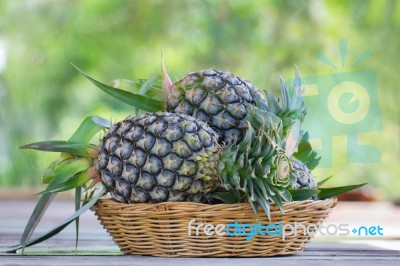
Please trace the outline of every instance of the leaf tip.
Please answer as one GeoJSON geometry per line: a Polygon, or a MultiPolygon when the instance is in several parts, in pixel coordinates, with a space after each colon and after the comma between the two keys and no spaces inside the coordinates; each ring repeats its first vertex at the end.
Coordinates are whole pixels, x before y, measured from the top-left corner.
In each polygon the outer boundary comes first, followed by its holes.
{"type": "Polygon", "coordinates": [[[162,84],[166,94],[169,95],[172,89],[173,85],[173,84],[169,76],[165,66],[164,59],[162,51],[161,52],[161,65],[162,75],[163,77],[162,84]]]}

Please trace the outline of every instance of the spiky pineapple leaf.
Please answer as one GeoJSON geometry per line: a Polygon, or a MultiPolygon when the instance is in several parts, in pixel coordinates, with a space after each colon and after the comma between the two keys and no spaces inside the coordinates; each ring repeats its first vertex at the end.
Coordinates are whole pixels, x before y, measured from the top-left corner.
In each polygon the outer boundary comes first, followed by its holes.
{"type": "Polygon", "coordinates": [[[259,198],[256,203],[254,203],[253,211],[254,209],[255,211],[256,216],[258,216],[258,204],[260,204],[267,216],[269,221],[271,221],[270,210],[270,203],[266,200],[261,199],[263,198],[259,198]],[[257,203],[257,205],[255,204],[257,203]]]}
{"type": "Polygon", "coordinates": [[[154,84],[161,78],[157,76],[153,76],[143,82],[144,83],[142,83],[138,93],[141,95],[147,95],[149,91],[153,88],[154,84]]]}
{"type": "Polygon", "coordinates": [[[74,133],[69,140],[69,141],[73,142],[84,143],[88,143],[93,137],[95,135],[101,130],[106,128],[110,128],[112,126],[112,122],[104,118],[97,116],[88,116],[90,117],[86,117],[79,127],[74,133]]]}
{"type": "Polygon", "coordinates": [[[301,124],[300,120],[296,120],[291,127],[288,132],[285,141],[285,145],[284,145],[286,153],[290,158],[297,150],[298,146],[298,145],[300,142],[302,133],[301,128],[301,124]]]}
{"type": "Polygon", "coordinates": [[[292,196],[290,192],[287,188],[283,187],[280,187],[276,186],[272,189],[280,195],[283,200],[287,202],[292,201],[292,196]]]}
{"type": "Polygon", "coordinates": [[[299,143],[297,148],[297,152],[294,153],[293,156],[302,162],[311,170],[315,169],[315,168],[318,164],[321,158],[322,157],[319,157],[317,152],[313,150],[309,141],[309,136],[308,132],[305,132],[302,137],[299,143]]]}
{"type": "MultiPolygon", "coordinates": [[[[35,207],[25,228],[20,240],[20,243],[25,243],[30,238],[41,219],[48,208],[50,204],[56,195],[56,193],[50,193],[42,195],[35,207]]],[[[22,246],[23,249],[26,246],[22,246]]]]}
{"type": "Polygon", "coordinates": [[[279,196],[275,195],[273,196],[271,196],[271,197],[273,201],[278,207],[282,214],[284,213],[284,209],[282,200],[279,196]]]}
{"type": "MultiPolygon", "coordinates": [[[[108,128],[112,126],[112,122],[104,118],[97,116],[90,116],[86,117],[79,127],[74,133],[69,140],[73,142],[86,144],[101,130],[108,128]]],[[[54,178],[55,172],[55,168],[63,165],[63,162],[70,157],[68,153],[62,153],[60,159],[56,161],[51,163],[45,171],[42,179],[42,183],[47,184],[54,178]]]]}
{"type": "Polygon", "coordinates": [[[310,199],[311,197],[320,193],[320,190],[316,189],[304,188],[297,188],[299,189],[295,189],[289,190],[292,196],[292,200],[295,201],[300,201],[310,199]]]}
{"type": "MultiPolygon", "coordinates": [[[[82,188],[83,187],[79,186],[75,188],[75,212],[79,211],[79,210],[81,207],[81,202],[82,188]]],[[[79,240],[79,216],[78,216],[75,221],[75,249],[77,249],[79,240]]]]}
{"type": "Polygon", "coordinates": [[[219,200],[226,204],[230,204],[239,203],[240,201],[241,200],[237,197],[237,193],[236,193],[232,190],[228,190],[230,191],[219,192],[215,192],[210,195],[211,198],[219,200]]]}
{"type": "Polygon", "coordinates": [[[22,243],[12,246],[6,248],[0,251],[4,252],[13,253],[22,248],[28,247],[44,241],[56,235],[60,232],[71,223],[75,220],[82,214],[92,207],[104,194],[105,190],[103,187],[100,192],[88,202],[72,215],[70,216],[62,222],[49,231],[38,237],[34,239],[26,241],[22,241],[22,243]]]}
{"type": "MultiPolygon", "coordinates": [[[[57,194],[58,193],[45,193],[47,194],[42,194],[31,215],[26,226],[20,240],[21,244],[22,243],[26,242],[30,238],[44,214],[48,208],[54,198],[57,194]]],[[[58,180],[52,179],[49,185],[56,182],[58,180]]]]}
{"type": "Polygon", "coordinates": [[[19,149],[31,149],[43,151],[54,152],[58,152],[72,154],[79,156],[86,157],[97,157],[91,152],[97,147],[91,145],[69,141],[62,141],[56,140],[54,141],[45,141],[33,143],[25,145],[19,147],[19,149]]]}
{"type": "Polygon", "coordinates": [[[56,169],[58,162],[59,164],[59,160],[56,160],[49,164],[50,165],[46,168],[42,177],[42,184],[49,184],[54,177],[55,175],[55,167],[56,169]]]}
{"type": "Polygon", "coordinates": [[[81,187],[83,185],[89,181],[89,180],[93,177],[89,175],[87,171],[83,171],[75,174],[67,180],[60,184],[55,188],[49,191],[44,192],[42,193],[46,193],[53,192],[51,193],[58,192],[62,192],[81,187]]]}
{"type": "Polygon", "coordinates": [[[146,79],[131,80],[125,79],[119,79],[113,80],[110,84],[110,86],[114,87],[114,88],[126,90],[143,95],[149,96],[153,93],[157,93],[157,96],[160,96],[160,92],[162,94],[163,91],[161,85],[161,80],[159,76],[151,76],[150,78],[146,79]]]}
{"type": "Polygon", "coordinates": [[[49,192],[56,188],[64,181],[71,176],[78,170],[82,168],[78,167],[88,167],[82,164],[82,160],[88,160],[86,159],[71,159],[71,163],[57,171],[54,178],[50,182],[45,191],[43,191],[41,197],[36,205],[26,226],[20,241],[23,243],[29,240],[35,229],[57,193],[49,192]]]}
{"type": "Polygon", "coordinates": [[[302,122],[307,112],[303,100],[304,90],[304,86],[302,86],[302,82],[299,74],[297,68],[296,68],[294,81],[293,88],[290,88],[282,77],[280,79],[281,96],[277,98],[272,94],[266,91],[266,99],[268,107],[267,111],[271,112],[280,118],[282,122],[283,137],[286,138],[291,127],[298,121],[302,122]]]}
{"type": "Polygon", "coordinates": [[[108,94],[123,102],[124,102],[141,110],[149,112],[153,112],[162,111],[164,108],[164,102],[157,100],[138,94],[115,88],[100,82],[91,77],[76,66],[74,64],[73,66],[90,81],[99,88],[108,94]]]}
{"type": "Polygon", "coordinates": [[[321,186],[333,177],[333,176],[334,175],[330,176],[322,180],[317,183],[318,186],[321,186]]]}
{"type": "Polygon", "coordinates": [[[66,191],[65,188],[66,186],[70,186],[69,190],[81,185],[83,177],[81,179],[79,174],[87,170],[91,165],[91,161],[85,158],[75,158],[73,159],[68,159],[69,163],[68,163],[57,169],[56,168],[56,173],[54,177],[52,182],[47,186],[45,190],[39,193],[40,194],[59,192],[66,191]],[[76,187],[71,185],[76,184],[76,187]],[[77,176],[77,178],[73,177],[77,176]]]}
{"type": "MultiPolygon", "coordinates": [[[[158,78],[153,82],[152,83],[151,89],[159,92],[163,92],[162,83],[162,78],[158,77],[160,76],[154,76],[158,78]]],[[[139,79],[138,78],[137,83],[141,85],[141,87],[149,80],[147,79],[139,79]]]]}
{"type": "Polygon", "coordinates": [[[364,184],[359,184],[346,186],[329,188],[318,188],[320,191],[319,195],[318,193],[318,198],[321,200],[328,199],[326,198],[331,198],[343,193],[359,188],[367,184],[368,183],[362,183],[364,184]]]}
{"type": "MultiPolygon", "coordinates": [[[[88,143],[92,138],[96,134],[101,130],[107,127],[111,126],[111,122],[103,118],[96,116],[91,116],[86,118],[80,125],[69,140],[69,141],[83,143],[88,143]]],[[[22,236],[20,242],[24,243],[30,238],[47,209],[57,193],[48,193],[41,196],[32,213],[25,228],[22,236]]],[[[54,187],[60,183],[62,183],[63,178],[54,178],[56,174],[54,171],[54,176],[47,176],[49,184],[48,187],[52,186],[54,187]]],[[[66,156],[61,155],[61,160],[66,156]]],[[[62,160],[64,164],[66,160],[62,160]]],[[[53,164],[54,168],[55,168],[56,164],[53,164]]]]}
{"type": "MultiPolygon", "coordinates": [[[[147,79],[142,79],[135,81],[124,79],[119,79],[115,80],[110,83],[111,86],[118,89],[127,90],[140,95],[144,95],[155,100],[164,101],[162,88],[161,87],[161,80],[159,76],[153,76],[147,79]]],[[[139,109],[135,107],[134,111],[135,115],[139,114],[139,109]]]]}
{"type": "MultiPolygon", "coordinates": [[[[261,204],[260,202],[254,201],[249,200],[249,203],[252,208],[254,213],[256,217],[257,220],[258,218],[258,208],[259,204],[261,204]]],[[[268,201],[267,204],[265,207],[265,209],[263,205],[262,207],[265,211],[269,219],[270,219],[269,213],[270,215],[268,201]]]]}

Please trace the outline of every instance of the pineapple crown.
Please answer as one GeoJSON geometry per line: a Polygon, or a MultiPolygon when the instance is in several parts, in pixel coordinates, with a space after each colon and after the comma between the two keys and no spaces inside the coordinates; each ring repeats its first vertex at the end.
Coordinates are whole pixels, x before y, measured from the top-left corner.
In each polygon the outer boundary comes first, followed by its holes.
{"type": "Polygon", "coordinates": [[[301,125],[306,115],[307,111],[303,101],[305,89],[298,70],[296,66],[295,71],[295,80],[291,89],[281,76],[280,81],[281,97],[276,97],[271,93],[265,90],[266,102],[258,101],[256,100],[257,107],[274,115],[281,120],[282,126],[282,136],[283,146],[288,154],[293,154],[296,150],[302,136],[301,125]]]}
{"type": "Polygon", "coordinates": [[[307,111],[303,101],[303,97],[305,92],[305,87],[300,77],[299,71],[296,66],[295,71],[295,76],[292,89],[281,76],[280,81],[281,97],[276,98],[273,94],[267,91],[266,96],[268,106],[264,107],[266,109],[271,112],[275,115],[281,118],[283,127],[283,135],[287,136],[291,128],[299,121],[300,123],[304,121],[307,111]]]}
{"type": "Polygon", "coordinates": [[[239,202],[248,201],[256,214],[259,206],[261,206],[269,217],[270,215],[270,202],[274,202],[280,209],[283,213],[283,208],[282,201],[291,201],[291,195],[287,188],[291,182],[291,164],[288,156],[280,144],[282,143],[282,124],[280,119],[271,113],[257,108],[253,108],[248,115],[248,129],[242,141],[238,143],[228,146],[222,153],[219,168],[220,176],[226,190],[233,191],[239,202]]]}

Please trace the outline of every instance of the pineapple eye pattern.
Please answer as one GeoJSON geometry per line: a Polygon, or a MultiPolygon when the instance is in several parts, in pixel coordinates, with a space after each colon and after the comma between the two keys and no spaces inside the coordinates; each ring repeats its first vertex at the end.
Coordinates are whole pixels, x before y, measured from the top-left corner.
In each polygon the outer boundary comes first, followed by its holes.
{"type": "Polygon", "coordinates": [[[199,201],[218,184],[217,180],[209,180],[210,175],[217,179],[217,175],[210,174],[215,172],[219,151],[217,142],[218,136],[205,123],[183,114],[157,113],[155,114],[146,114],[135,117],[129,117],[111,128],[102,140],[99,148],[100,152],[98,159],[97,168],[103,178],[103,182],[115,200],[127,203],[142,202],[156,202],[180,200],[180,201],[189,200],[199,201]],[[195,160],[200,157],[204,160],[195,160]]]}

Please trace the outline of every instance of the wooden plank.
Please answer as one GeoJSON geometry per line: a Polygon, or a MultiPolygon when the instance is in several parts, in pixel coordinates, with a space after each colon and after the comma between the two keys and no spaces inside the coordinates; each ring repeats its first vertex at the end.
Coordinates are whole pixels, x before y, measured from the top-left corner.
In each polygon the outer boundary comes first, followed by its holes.
{"type": "Polygon", "coordinates": [[[127,265],[153,266],[168,265],[174,266],[179,265],[221,265],[228,266],[239,265],[243,266],[262,265],[310,265],[360,265],[398,265],[400,260],[382,257],[369,259],[355,257],[351,258],[338,256],[326,258],[309,258],[305,259],[298,256],[277,257],[269,258],[181,258],[164,258],[137,256],[104,256],[102,257],[96,256],[10,256],[8,257],[1,257],[1,264],[6,265],[39,265],[43,266],[50,265],[127,265]]]}
{"type": "MultiPolygon", "coordinates": [[[[58,235],[34,247],[27,249],[25,255],[0,253],[0,265],[96,265],[144,265],[148,266],[155,265],[228,265],[296,265],[300,264],[317,265],[400,265],[400,251],[393,249],[400,248],[400,240],[395,237],[397,241],[383,239],[379,241],[394,248],[381,248],[373,244],[377,241],[368,240],[357,241],[353,243],[339,242],[323,242],[313,241],[305,251],[297,255],[280,257],[264,258],[191,258],[187,259],[177,258],[163,258],[140,256],[122,256],[118,248],[90,211],[81,216],[81,225],[80,244],[78,250],[74,250],[75,241],[74,234],[74,226],[70,226],[58,235]]],[[[0,202],[0,248],[17,243],[34,206],[36,202],[28,200],[9,200],[0,202]]],[[[43,233],[73,212],[74,208],[72,201],[56,200],[44,218],[42,224],[38,227],[37,234],[43,233]]],[[[343,213],[350,212],[344,206],[340,208],[343,213]]],[[[336,220],[344,219],[335,217],[336,220]]],[[[389,214],[393,216],[398,214],[389,214]]]]}

